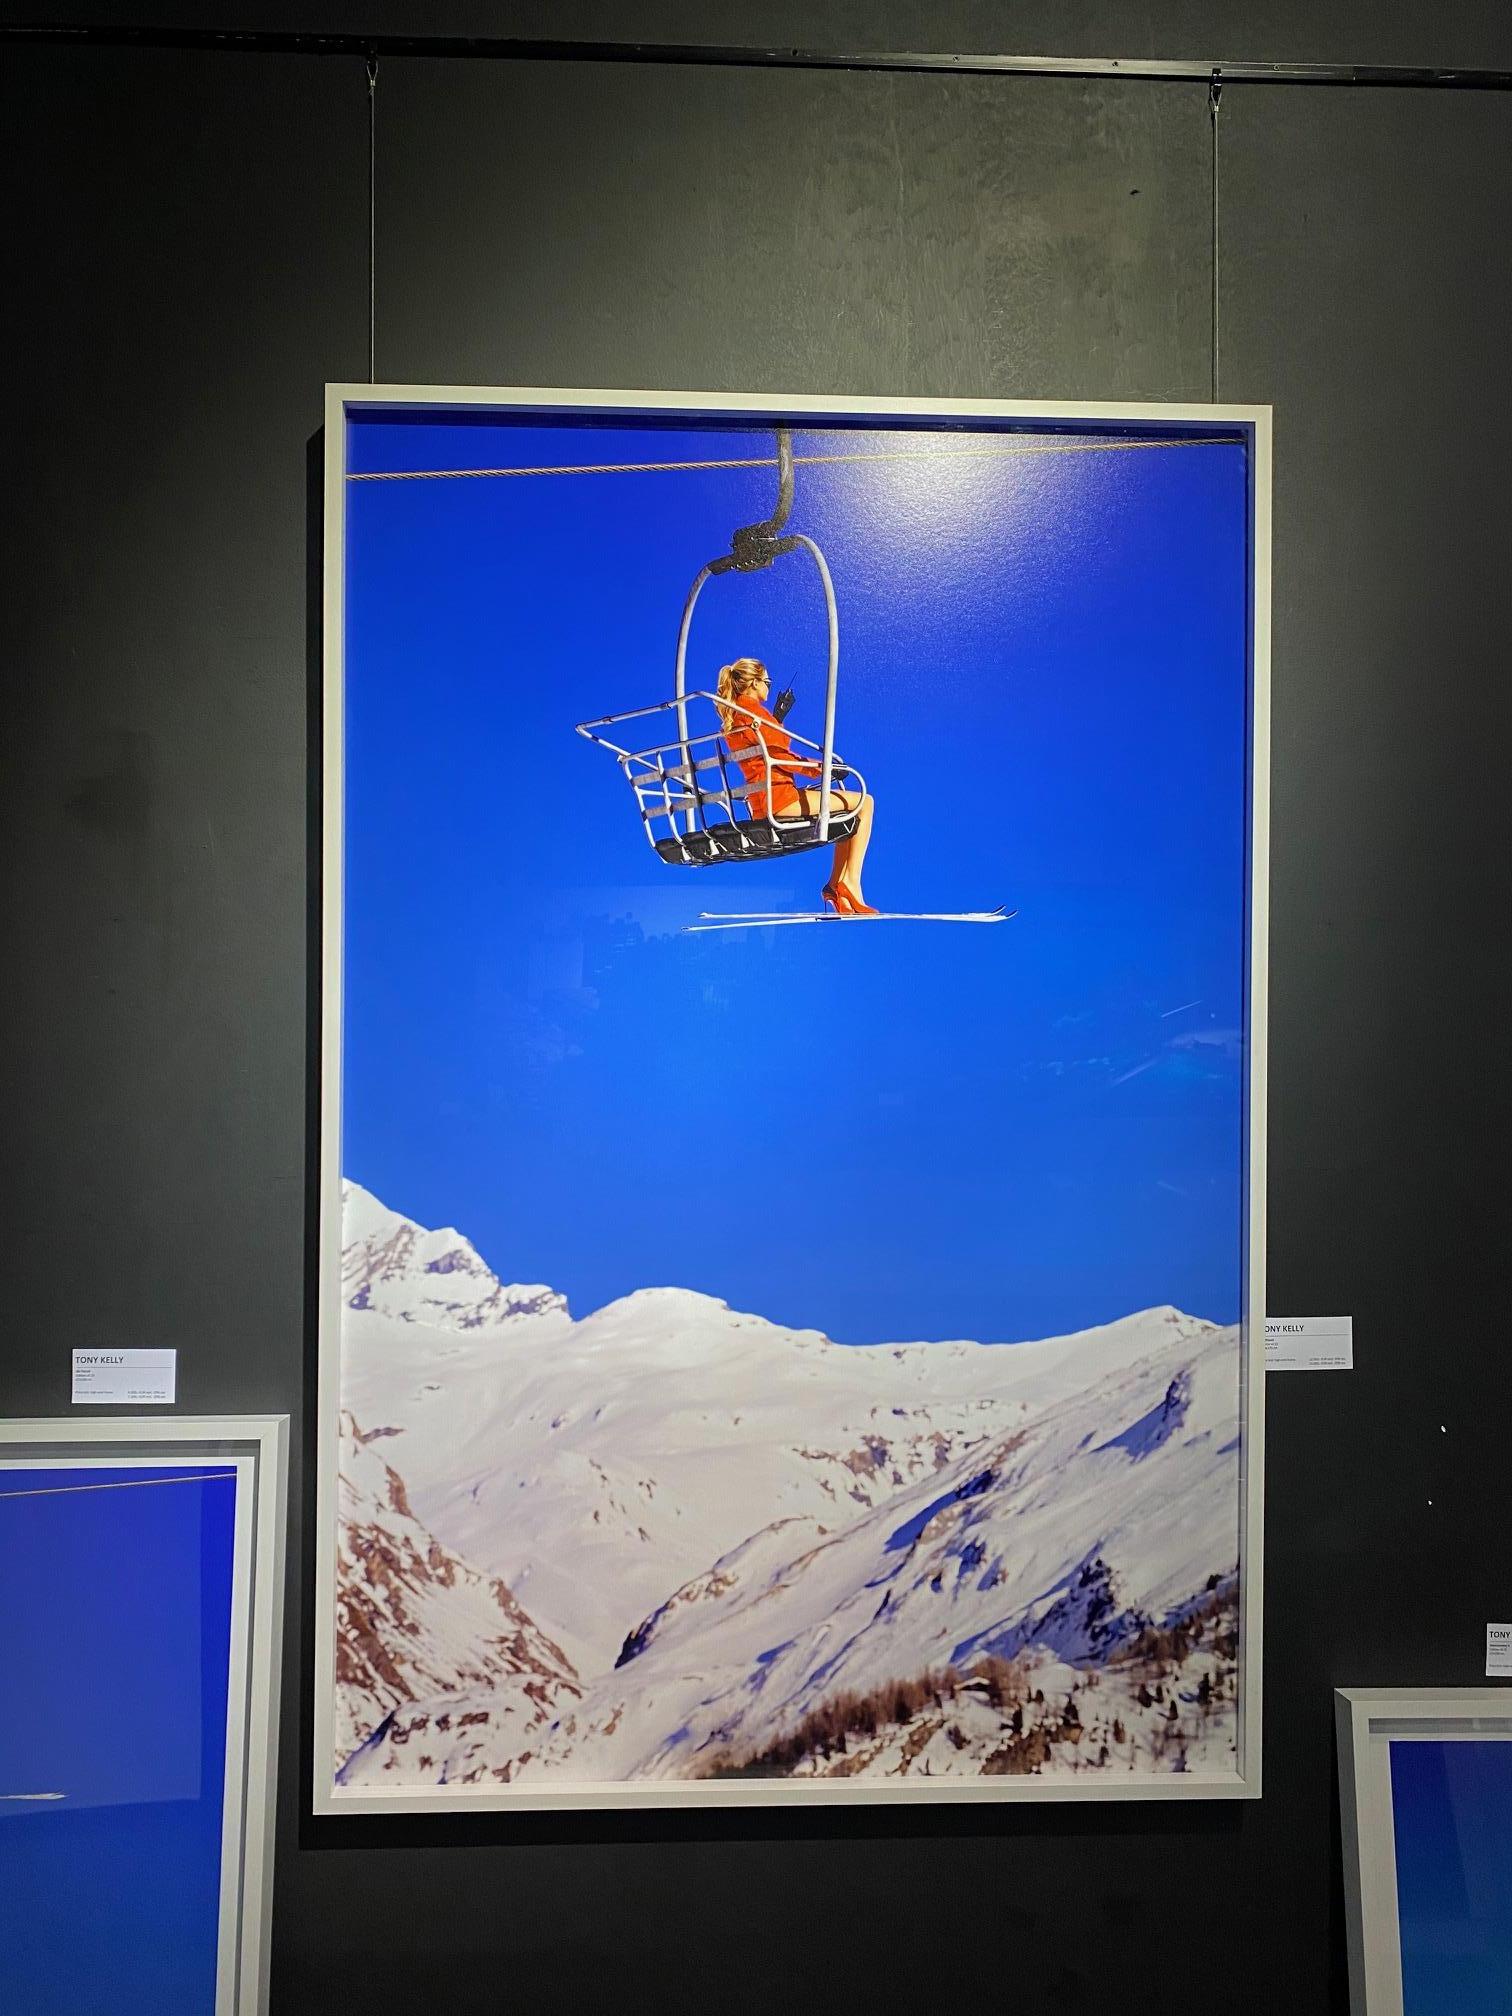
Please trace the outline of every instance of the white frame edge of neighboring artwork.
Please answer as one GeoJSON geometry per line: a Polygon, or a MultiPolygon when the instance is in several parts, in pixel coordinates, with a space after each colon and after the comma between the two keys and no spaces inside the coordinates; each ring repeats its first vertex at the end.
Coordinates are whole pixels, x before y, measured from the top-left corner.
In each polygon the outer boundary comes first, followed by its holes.
{"type": "Polygon", "coordinates": [[[556,1811],[846,1804],[979,1803],[1259,1797],[1261,1788],[1266,1110],[1270,737],[1271,407],[1254,405],[887,398],[867,396],[424,386],[352,382],[326,386],[323,575],[321,1127],[319,1170],[318,1382],[313,1811],[318,1815],[458,1811],[556,1811]],[[419,409],[488,408],[503,415],[545,410],[633,418],[646,414],[760,420],[774,413],[820,420],[1019,421],[1098,424],[1234,425],[1251,433],[1251,667],[1247,1282],[1242,1341],[1241,1629],[1238,1770],[1099,1781],[1002,1777],[959,1781],[641,1782],[459,1790],[447,1785],[394,1790],[336,1787],[332,1778],[340,1369],[340,1175],[342,947],[340,925],[343,859],[343,643],[345,523],[345,416],[354,407],[419,409]]]}
{"type": "Polygon", "coordinates": [[[1351,2016],[1404,2016],[1389,1743],[1394,1739],[1451,1741],[1512,1740],[1512,1688],[1467,1687],[1452,1689],[1341,1688],[1334,1691],[1351,2016]]]}
{"type": "Polygon", "coordinates": [[[86,1460],[102,1460],[118,1446],[132,1463],[172,1460],[235,1463],[238,1481],[234,1551],[216,2009],[215,2016],[267,2016],[269,2004],[272,1884],[283,1633],[288,1474],[288,1420],[286,1416],[204,1417],[166,1415],[0,1420],[0,1456],[21,1462],[29,1450],[79,1450],[86,1460]]]}

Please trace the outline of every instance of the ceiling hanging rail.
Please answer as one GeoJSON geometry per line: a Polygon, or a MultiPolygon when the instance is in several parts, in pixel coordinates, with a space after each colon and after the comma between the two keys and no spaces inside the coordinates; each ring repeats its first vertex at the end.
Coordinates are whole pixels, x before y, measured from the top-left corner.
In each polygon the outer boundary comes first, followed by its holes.
{"type": "Polygon", "coordinates": [[[0,45],[31,44],[379,59],[383,57],[688,67],[785,69],[1062,78],[1097,80],[1124,78],[1149,82],[1205,82],[1219,72],[1226,83],[1306,87],[1512,91],[1512,70],[1467,66],[1423,66],[1242,61],[1217,58],[1171,59],[1015,55],[990,53],[812,49],[800,47],[388,34],[361,34],[79,23],[75,24],[0,24],[0,45]]]}

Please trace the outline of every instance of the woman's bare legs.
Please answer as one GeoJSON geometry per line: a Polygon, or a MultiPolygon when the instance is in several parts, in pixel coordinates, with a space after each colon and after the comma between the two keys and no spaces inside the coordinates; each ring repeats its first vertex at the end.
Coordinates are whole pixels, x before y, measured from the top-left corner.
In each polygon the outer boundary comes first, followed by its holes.
{"type": "Polygon", "coordinates": [[[854,834],[836,844],[834,864],[834,878],[859,902],[864,902],[861,884],[861,872],[871,836],[874,814],[874,802],[870,794],[862,794],[857,801],[852,793],[846,795],[860,811],[854,834]]]}
{"type": "MultiPolygon", "coordinates": [[[[864,903],[861,881],[861,872],[871,836],[874,814],[874,802],[871,795],[836,789],[830,795],[831,814],[859,812],[854,833],[835,842],[831,881],[840,885],[858,902],[864,903]]],[[[804,817],[818,817],[819,794],[810,787],[801,791],[804,817]]]]}

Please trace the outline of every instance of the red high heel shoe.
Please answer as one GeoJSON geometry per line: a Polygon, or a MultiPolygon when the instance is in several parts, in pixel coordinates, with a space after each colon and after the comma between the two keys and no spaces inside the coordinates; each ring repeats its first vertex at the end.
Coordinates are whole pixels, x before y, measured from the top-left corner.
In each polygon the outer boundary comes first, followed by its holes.
{"type": "Polygon", "coordinates": [[[841,916],[875,916],[879,914],[876,909],[855,898],[843,884],[831,883],[826,885],[821,893],[826,904],[841,916]]]}

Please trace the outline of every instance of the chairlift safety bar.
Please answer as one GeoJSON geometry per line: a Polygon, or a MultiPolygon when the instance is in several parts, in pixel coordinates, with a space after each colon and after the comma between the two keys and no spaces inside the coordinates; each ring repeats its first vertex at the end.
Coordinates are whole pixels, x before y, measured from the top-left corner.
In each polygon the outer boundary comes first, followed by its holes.
{"type": "MultiPolygon", "coordinates": [[[[761,717],[747,707],[702,689],[660,702],[576,724],[576,732],[614,754],[635,795],[649,843],[657,849],[653,821],[666,820],[674,836],[678,835],[678,815],[683,815],[685,835],[708,829],[707,806],[719,807],[736,826],[736,803],[763,794],[768,802],[767,822],[776,833],[801,830],[810,822],[802,816],[783,818],[770,811],[775,785],[794,774],[798,759],[774,758],[759,733],[757,739],[763,773],[759,783],[731,781],[724,729],[724,715],[737,714],[759,725],[761,717]],[[675,734],[667,740],[632,749],[612,739],[602,730],[668,713],[675,718],[675,734]],[[709,730],[689,727],[689,710],[694,703],[706,703],[719,725],[709,730]],[[719,788],[709,789],[699,773],[719,772],[719,788]]],[[[793,730],[788,740],[824,765],[819,794],[824,809],[836,769],[854,778],[857,793],[866,791],[865,778],[833,750],[833,711],[827,708],[828,748],[793,730]]],[[[827,819],[820,829],[821,841],[830,837],[827,819]]]]}

